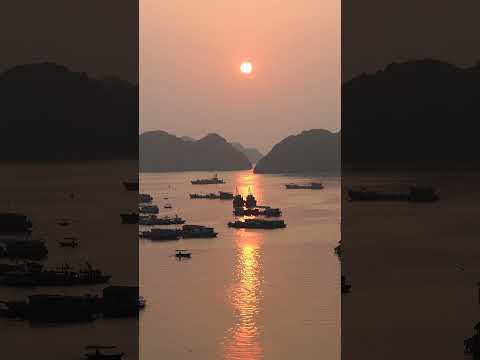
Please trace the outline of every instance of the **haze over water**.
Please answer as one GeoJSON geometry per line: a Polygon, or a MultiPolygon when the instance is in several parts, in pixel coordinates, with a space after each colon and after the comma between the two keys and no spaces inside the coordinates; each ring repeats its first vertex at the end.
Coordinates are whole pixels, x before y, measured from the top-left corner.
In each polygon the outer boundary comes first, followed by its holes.
{"type": "Polygon", "coordinates": [[[140,175],[141,192],[150,193],[160,208],[160,216],[178,214],[190,224],[212,225],[219,234],[216,239],[195,239],[166,242],[155,242],[140,240],[140,280],[141,292],[148,301],[148,306],[140,316],[140,354],[142,359],[157,359],[159,354],[168,359],[217,359],[246,360],[269,359],[338,359],[340,355],[340,263],[333,250],[340,238],[340,183],[337,177],[318,177],[326,186],[322,191],[301,190],[286,191],[284,184],[290,182],[310,181],[314,179],[252,174],[251,170],[218,174],[227,182],[223,185],[192,186],[190,179],[210,177],[212,173],[169,173],[140,175]],[[282,208],[287,229],[267,230],[229,229],[226,224],[233,219],[231,201],[196,199],[189,199],[189,193],[207,193],[221,190],[235,192],[235,184],[244,197],[250,190],[256,197],[259,204],[282,208]],[[179,261],[173,256],[175,249],[187,249],[192,251],[192,259],[179,261]],[[162,208],[165,203],[172,203],[172,211],[162,208]]]}

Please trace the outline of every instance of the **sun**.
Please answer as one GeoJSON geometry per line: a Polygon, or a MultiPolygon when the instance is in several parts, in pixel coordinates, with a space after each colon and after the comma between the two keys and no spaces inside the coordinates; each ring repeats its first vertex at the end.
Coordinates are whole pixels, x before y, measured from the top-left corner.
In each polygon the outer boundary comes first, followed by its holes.
{"type": "Polygon", "coordinates": [[[247,75],[251,74],[253,70],[253,66],[251,62],[247,61],[245,61],[241,63],[240,68],[241,73],[247,75]]]}

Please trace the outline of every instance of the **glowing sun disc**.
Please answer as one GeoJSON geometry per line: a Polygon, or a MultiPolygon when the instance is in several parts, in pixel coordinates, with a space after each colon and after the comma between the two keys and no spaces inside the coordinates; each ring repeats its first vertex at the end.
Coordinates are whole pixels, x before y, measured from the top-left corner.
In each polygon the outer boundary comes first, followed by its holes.
{"type": "Polygon", "coordinates": [[[253,70],[253,66],[251,62],[245,61],[246,62],[242,62],[241,66],[240,64],[240,69],[241,73],[246,75],[251,74],[253,70]]]}

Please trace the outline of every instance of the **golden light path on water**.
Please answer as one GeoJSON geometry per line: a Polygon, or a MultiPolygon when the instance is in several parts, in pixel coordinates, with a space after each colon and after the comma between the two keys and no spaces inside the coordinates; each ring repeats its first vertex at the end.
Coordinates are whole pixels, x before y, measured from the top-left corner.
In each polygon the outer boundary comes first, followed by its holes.
{"type": "Polygon", "coordinates": [[[262,203],[262,197],[261,186],[257,184],[259,177],[253,173],[247,172],[248,173],[243,173],[235,179],[236,187],[236,191],[240,194],[245,198],[249,194],[253,194],[256,198],[259,205],[263,204],[262,203]]]}
{"type": "Polygon", "coordinates": [[[262,250],[263,234],[256,232],[252,232],[242,229],[236,232],[237,258],[234,275],[234,280],[229,295],[229,303],[231,304],[234,315],[234,325],[226,332],[225,353],[225,359],[230,360],[257,360],[262,358],[262,349],[259,340],[259,336],[261,331],[261,327],[258,321],[260,312],[262,297],[263,270],[262,257],[262,250]]]}
{"type": "MultiPolygon", "coordinates": [[[[236,247],[236,262],[233,277],[233,282],[228,294],[234,317],[233,326],[227,330],[225,335],[224,360],[259,360],[264,356],[259,339],[261,332],[259,321],[262,297],[263,271],[262,255],[263,233],[241,229],[237,229],[234,235],[234,239],[236,247]]],[[[251,192],[259,199],[258,189],[255,185],[255,174],[245,174],[237,179],[238,191],[244,197],[251,192]]]]}

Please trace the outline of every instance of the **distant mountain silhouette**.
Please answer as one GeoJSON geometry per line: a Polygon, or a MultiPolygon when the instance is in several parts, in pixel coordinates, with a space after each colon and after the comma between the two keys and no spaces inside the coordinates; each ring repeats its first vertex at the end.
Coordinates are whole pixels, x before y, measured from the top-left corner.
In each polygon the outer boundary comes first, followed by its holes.
{"type": "Polygon", "coordinates": [[[326,130],[315,129],[302,132],[301,134],[287,137],[279,143],[274,146],[272,150],[259,161],[254,170],[255,173],[302,173],[322,171],[335,171],[340,169],[340,133],[333,133],[326,130]]]}
{"type": "Polygon", "coordinates": [[[232,142],[234,143],[231,143],[233,147],[242,152],[249,160],[252,164],[254,164],[258,162],[263,156],[263,154],[259,152],[256,148],[246,148],[241,144],[237,142],[232,142]]]}
{"type": "Polygon", "coordinates": [[[185,141],[195,141],[195,139],[191,137],[187,136],[182,136],[181,139],[185,141]]]}
{"type": "Polygon", "coordinates": [[[237,150],[223,138],[216,134],[210,134],[201,139],[196,141],[184,140],[180,138],[162,131],[150,131],[140,135],[139,143],[140,153],[139,157],[140,171],[147,172],[178,171],[214,171],[245,170],[251,168],[251,164],[244,154],[237,150]]]}
{"type": "Polygon", "coordinates": [[[17,66],[0,74],[0,95],[1,99],[0,114],[0,161],[17,160],[58,160],[81,159],[138,159],[138,87],[121,80],[113,78],[102,80],[92,79],[84,73],[72,72],[68,68],[52,63],[41,63],[17,66]]]}
{"type": "Polygon", "coordinates": [[[392,64],[372,75],[362,75],[345,83],[342,88],[342,167],[347,168],[419,168],[423,169],[442,168],[446,166],[467,168],[479,166],[478,145],[480,110],[480,66],[462,69],[448,63],[432,60],[420,60],[392,64]]]}

